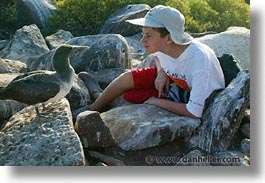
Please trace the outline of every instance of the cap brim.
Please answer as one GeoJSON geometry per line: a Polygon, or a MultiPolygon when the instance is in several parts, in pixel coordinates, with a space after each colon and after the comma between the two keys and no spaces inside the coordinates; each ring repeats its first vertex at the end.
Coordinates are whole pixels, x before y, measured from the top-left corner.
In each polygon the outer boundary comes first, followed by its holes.
{"type": "Polygon", "coordinates": [[[126,22],[128,22],[132,24],[137,25],[144,27],[154,27],[159,28],[164,27],[164,26],[156,22],[149,19],[143,18],[137,18],[139,19],[126,20],[126,22]]]}

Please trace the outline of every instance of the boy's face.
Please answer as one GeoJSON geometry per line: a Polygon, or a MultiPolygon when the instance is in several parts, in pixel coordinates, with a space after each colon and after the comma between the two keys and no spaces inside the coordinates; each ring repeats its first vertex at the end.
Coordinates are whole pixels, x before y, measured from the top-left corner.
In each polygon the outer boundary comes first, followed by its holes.
{"type": "Polygon", "coordinates": [[[158,51],[162,51],[162,53],[164,48],[165,48],[167,40],[168,40],[167,36],[163,38],[161,38],[160,33],[154,30],[153,28],[149,27],[143,27],[142,29],[143,35],[143,39],[142,37],[141,41],[145,48],[145,52],[148,54],[154,53],[158,51]]]}

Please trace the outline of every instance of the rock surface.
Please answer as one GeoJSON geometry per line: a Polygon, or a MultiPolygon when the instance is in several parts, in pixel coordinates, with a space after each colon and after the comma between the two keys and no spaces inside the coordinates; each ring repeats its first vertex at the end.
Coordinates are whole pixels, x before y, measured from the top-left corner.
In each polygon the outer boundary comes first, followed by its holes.
{"type": "Polygon", "coordinates": [[[17,73],[21,72],[22,73],[27,72],[30,70],[28,69],[26,64],[22,62],[8,59],[4,59],[0,58],[0,74],[3,73],[17,73]]]}
{"type": "Polygon", "coordinates": [[[144,17],[147,12],[151,9],[149,5],[143,4],[137,4],[133,5],[128,5],[120,9],[111,15],[110,16],[105,23],[101,29],[99,33],[102,34],[120,34],[123,36],[131,36],[140,32],[141,32],[141,27],[139,26],[135,26],[127,22],[126,21],[126,20],[139,18],[144,17]]]}
{"type": "Polygon", "coordinates": [[[85,148],[102,147],[108,147],[114,145],[115,143],[109,129],[102,120],[100,116],[100,113],[95,111],[87,111],[80,113],[77,117],[77,119],[75,125],[75,129],[80,137],[82,138],[83,145],[85,148]]]}
{"type": "Polygon", "coordinates": [[[79,108],[91,103],[92,103],[91,97],[88,90],[85,85],[83,81],[76,75],[75,76],[74,80],[73,85],[70,91],[66,96],[70,104],[71,110],[79,108]]]}
{"type": "Polygon", "coordinates": [[[230,27],[225,31],[220,33],[208,35],[198,38],[195,39],[203,43],[204,43],[213,49],[217,56],[220,57],[224,54],[231,54],[240,62],[239,64],[242,69],[250,69],[250,30],[246,28],[240,27],[230,27]]]}
{"type": "Polygon", "coordinates": [[[41,116],[36,116],[33,106],[28,107],[17,113],[12,117],[5,127],[0,132],[0,165],[5,166],[64,166],[85,165],[85,159],[83,149],[78,136],[74,130],[71,118],[71,114],[68,101],[64,98],[56,103],[46,106],[45,111],[41,111],[41,116]]]}
{"type": "Polygon", "coordinates": [[[196,147],[200,148],[209,152],[214,151],[223,151],[227,150],[235,134],[239,128],[245,111],[249,105],[249,90],[250,76],[248,72],[242,70],[237,76],[228,86],[214,97],[209,106],[203,113],[202,119],[202,124],[197,128],[193,136],[189,141],[191,147],[196,147]]]}
{"type": "Polygon", "coordinates": [[[49,49],[39,29],[36,25],[32,24],[34,25],[25,26],[20,29],[17,30],[14,35],[13,38],[7,45],[3,50],[0,50],[0,57],[8,59],[18,60],[24,63],[28,64],[28,58],[35,56],[37,56],[45,53],[49,51],[49,49]]]}
{"type": "Polygon", "coordinates": [[[200,124],[200,120],[198,118],[197,120],[185,117],[182,117],[175,114],[162,109],[158,107],[145,104],[135,104],[126,106],[118,107],[101,114],[101,117],[104,122],[109,128],[111,133],[115,140],[122,149],[127,150],[136,150],[156,146],[167,143],[171,142],[179,137],[188,137],[192,134],[193,130],[197,128],[200,124]]]}
{"type": "Polygon", "coordinates": [[[50,0],[16,0],[16,9],[17,13],[16,14],[16,18],[17,26],[21,27],[22,26],[31,24],[35,24],[40,28],[43,33],[45,33],[49,32],[48,19],[52,14],[54,14],[55,7],[50,0]]]}
{"type": "Polygon", "coordinates": [[[48,45],[51,50],[54,49],[64,43],[73,38],[73,35],[68,31],[60,30],[55,33],[46,37],[45,38],[46,41],[48,45]]]}
{"type": "Polygon", "coordinates": [[[107,34],[105,35],[101,35],[87,36],[77,37],[67,41],[67,44],[70,44],[84,46],[89,46],[90,48],[86,50],[79,52],[73,59],[71,63],[77,73],[84,71],[88,72],[93,71],[95,72],[98,71],[111,68],[116,68],[131,69],[131,63],[130,50],[126,40],[123,36],[116,34],[107,34]]]}
{"type": "Polygon", "coordinates": [[[0,130],[4,124],[4,121],[9,119],[12,115],[24,108],[26,107],[26,105],[16,101],[10,100],[0,100],[0,130]]]}

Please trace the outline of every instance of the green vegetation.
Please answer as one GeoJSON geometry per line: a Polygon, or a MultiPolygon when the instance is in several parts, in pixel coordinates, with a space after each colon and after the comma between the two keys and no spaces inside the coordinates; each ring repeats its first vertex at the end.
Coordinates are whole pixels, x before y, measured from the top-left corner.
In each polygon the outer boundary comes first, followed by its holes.
{"type": "Polygon", "coordinates": [[[225,31],[228,27],[233,26],[240,26],[250,28],[250,6],[243,0],[188,0],[184,1],[180,0],[173,0],[168,2],[165,4],[174,7],[180,10],[184,15],[186,19],[186,27],[187,31],[195,33],[200,32],[212,31],[217,32],[225,31]]]}
{"type": "MultiPolygon", "coordinates": [[[[53,0],[56,6],[56,14],[49,19],[49,24],[51,28],[55,30],[60,29],[68,30],[73,33],[71,34],[78,35],[97,34],[107,19],[109,15],[113,13],[120,8],[126,5],[131,4],[137,4],[142,3],[147,1],[139,0],[53,0]]],[[[158,4],[159,0],[147,0],[152,5],[158,4]]]]}
{"type": "Polygon", "coordinates": [[[15,12],[16,10],[14,0],[0,0],[0,33],[5,34],[9,34],[13,32],[15,28],[15,12]]]}
{"type": "Polygon", "coordinates": [[[50,25],[53,30],[62,29],[71,31],[75,35],[97,34],[110,14],[114,12],[118,9],[128,4],[148,4],[152,7],[159,4],[168,5],[180,10],[184,15],[186,19],[186,30],[193,33],[211,31],[220,32],[225,30],[230,26],[240,26],[250,28],[250,6],[243,0],[166,0],[99,0],[54,0],[57,8],[56,13],[53,17],[50,18],[50,25]]]}
{"type": "MultiPolygon", "coordinates": [[[[196,33],[209,31],[220,32],[225,30],[230,26],[240,26],[250,28],[250,6],[248,0],[52,0],[56,6],[56,10],[54,15],[49,18],[49,25],[53,33],[60,29],[71,31],[74,36],[93,34],[97,34],[107,19],[109,15],[126,5],[131,4],[147,4],[152,7],[159,4],[168,5],[180,10],[184,15],[186,19],[186,31],[196,33]]],[[[14,0],[0,0],[0,31],[13,32],[14,26],[15,9],[14,0]]]]}

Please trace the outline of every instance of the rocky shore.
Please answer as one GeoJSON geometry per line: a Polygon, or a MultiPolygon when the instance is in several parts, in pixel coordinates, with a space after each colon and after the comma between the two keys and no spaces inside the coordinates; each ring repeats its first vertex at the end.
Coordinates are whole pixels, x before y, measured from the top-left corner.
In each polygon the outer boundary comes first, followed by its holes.
{"type": "MultiPolygon", "coordinates": [[[[250,75],[248,71],[250,66],[250,30],[242,27],[231,27],[224,32],[207,34],[195,39],[208,45],[214,50],[221,64],[225,74],[226,86],[224,90],[214,92],[208,99],[201,119],[193,119],[177,115],[157,107],[145,104],[132,104],[121,100],[117,102],[117,107],[102,112],[88,111],[83,112],[74,117],[72,112],[93,102],[84,81],[77,75],[81,72],[88,72],[93,74],[98,80],[102,88],[106,87],[112,80],[125,71],[134,67],[146,67],[152,65],[152,56],[146,56],[140,41],[140,27],[129,27],[125,22],[126,18],[143,17],[150,8],[148,5],[128,5],[113,14],[106,22],[99,34],[75,37],[68,31],[60,30],[54,34],[44,37],[40,31],[47,28],[45,24],[41,24],[42,18],[34,19],[27,25],[21,26],[10,39],[0,40],[0,88],[6,86],[15,77],[29,71],[40,70],[53,70],[52,59],[56,48],[60,45],[65,43],[73,45],[88,46],[88,48],[77,53],[71,58],[71,63],[76,73],[72,89],[64,99],[51,103],[44,108],[39,107],[41,115],[37,116],[33,106],[29,106],[12,100],[0,100],[0,166],[7,166],[146,166],[250,166],[250,75]]],[[[43,6],[24,6],[32,10],[43,12],[40,8],[51,8],[43,6]]],[[[38,13],[34,16],[43,16],[38,13]]]]}

